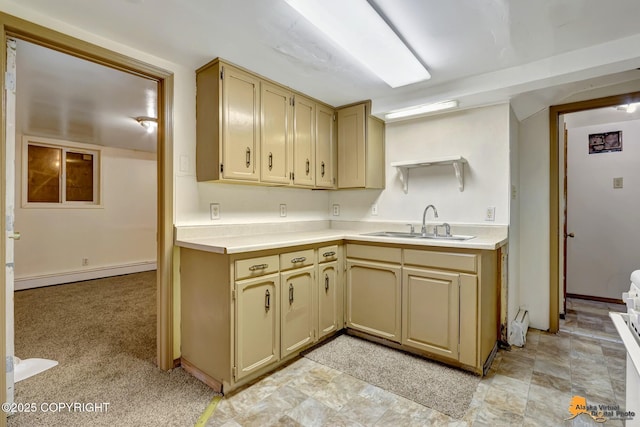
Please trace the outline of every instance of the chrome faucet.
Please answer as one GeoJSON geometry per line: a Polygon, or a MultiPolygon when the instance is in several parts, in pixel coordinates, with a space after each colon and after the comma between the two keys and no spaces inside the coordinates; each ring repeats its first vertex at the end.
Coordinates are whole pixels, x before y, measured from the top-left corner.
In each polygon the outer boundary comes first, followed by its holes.
{"type": "Polygon", "coordinates": [[[438,215],[437,210],[434,205],[430,204],[425,208],[425,209],[423,213],[422,224],[421,232],[422,236],[426,236],[427,235],[426,222],[426,215],[429,208],[432,208],[434,212],[434,218],[438,218],[438,215]]]}

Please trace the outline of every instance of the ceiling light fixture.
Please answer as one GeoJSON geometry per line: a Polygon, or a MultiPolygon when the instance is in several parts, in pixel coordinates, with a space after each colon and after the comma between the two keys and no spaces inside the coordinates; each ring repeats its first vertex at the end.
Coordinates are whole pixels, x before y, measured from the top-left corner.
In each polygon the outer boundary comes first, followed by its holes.
{"type": "Polygon", "coordinates": [[[628,104],[620,105],[616,108],[619,110],[624,111],[628,113],[632,113],[636,111],[638,105],[640,105],[640,103],[630,103],[628,104]]]}
{"type": "Polygon", "coordinates": [[[326,35],[393,88],[399,87],[429,79],[430,75],[424,66],[377,12],[371,6],[366,0],[284,0],[292,7],[326,35]]]}
{"type": "Polygon", "coordinates": [[[145,116],[139,116],[141,117],[136,117],[135,119],[140,125],[146,129],[148,133],[152,133],[153,131],[157,126],[157,118],[145,116]]]}
{"type": "Polygon", "coordinates": [[[384,115],[386,119],[394,119],[406,117],[438,111],[448,109],[454,108],[458,106],[458,100],[450,100],[436,103],[423,105],[390,112],[384,115]]]}

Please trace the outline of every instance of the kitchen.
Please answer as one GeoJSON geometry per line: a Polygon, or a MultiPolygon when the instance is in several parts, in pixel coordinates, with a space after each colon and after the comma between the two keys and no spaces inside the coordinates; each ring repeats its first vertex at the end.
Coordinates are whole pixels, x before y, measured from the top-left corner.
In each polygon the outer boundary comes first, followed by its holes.
{"type": "MultiPolygon", "coordinates": [[[[532,327],[544,330],[549,327],[548,287],[539,285],[548,283],[548,258],[539,256],[548,252],[547,236],[539,230],[547,230],[548,197],[544,188],[547,150],[528,142],[547,135],[544,109],[550,104],[513,100],[511,104],[498,101],[485,102],[484,106],[422,119],[387,124],[385,190],[345,190],[334,192],[197,183],[195,173],[195,85],[192,67],[166,61],[123,44],[72,28],[12,2],[6,2],[6,11],[172,71],[174,75],[174,110],[173,161],[175,165],[174,214],[176,226],[211,225],[334,220],[333,206],[338,204],[341,221],[384,221],[420,224],[423,209],[428,204],[436,205],[441,221],[456,224],[485,224],[487,207],[495,207],[495,225],[510,225],[508,312],[513,313],[525,302],[529,307],[532,327]],[[465,166],[464,191],[460,192],[458,183],[451,166],[439,166],[411,171],[407,194],[390,162],[433,156],[460,155],[469,161],[465,166]],[[211,203],[219,204],[220,220],[211,220],[211,203]],[[429,135],[428,156],[419,146],[429,135]],[[287,217],[280,217],[280,204],[286,205],[287,217]],[[515,110],[527,118],[518,123],[515,110]],[[518,240],[527,242],[526,246],[518,247],[518,240]]],[[[519,68],[519,84],[531,89],[543,83],[550,87],[561,73],[534,77],[519,68]]],[[[401,97],[408,104],[414,101],[411,94],[405,93],[373,103],[374,114],[383,112],[401,97]]],[[[221,49],[220,56],[256,71],[262,71],[232,54],[221,49]]],[[[594,57],[582,59],[580,70],[592,69],[594,57]]],[[[296,82],[278,78],[278,82],[297,88],[296,82]]],[[[174,358],[179,356],[179,340],[174,340],[174,358]]],[[[198,66],[213,58],[209,54],[199,62],[198,66]]],[[[587,73],[576,72],[576,77],[587,78],[587,73]]],[[[621,47],[633,41],[620,39],[621,47]]],[[[582,93],[581,97],[586,100],[590,95],[582,93]]]]}

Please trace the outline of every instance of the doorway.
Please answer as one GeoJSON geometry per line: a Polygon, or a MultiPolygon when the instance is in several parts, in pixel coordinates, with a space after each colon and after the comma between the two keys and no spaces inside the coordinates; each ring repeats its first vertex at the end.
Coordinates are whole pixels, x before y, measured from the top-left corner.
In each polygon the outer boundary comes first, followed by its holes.
{"type": "MultiPolygon", "coordinates": [[[[25,40],[122,71],[152,79],[158,82],[158,107],[157,216],[157,314],[157,365],[162,369],[167,370],[173,367],[172,271],[173,195],[173,161],[172,142],[173,126],[171,121],[173,106],[173,74],[163,69],[29,22],[0,12],[0,23],[2,30],[0,61],[3,70],[7,69],[6,59],[7,55],[6,42],[9,37],[25,40]]],[[[0,306],[2,322],[0,329],[0,342],[6,342],[6,277],[0,274],[0,306]]],[[[1,179],[0,210],[1,224],[0,233],[3,241],[7,241],[5,208],[6,186],[6,178],[3,174],[1,179]]],[[[2,132],[0,138],[0,164],[5,164],[6,135],[7,117],[3,107],[2,118],[2,132]]],[[[0,387],[0,399],[6,402],[6,387],[0,387]]],[[[6,384],[6,372],[0,369],[0,383],[6,384]]],[[[6,253],[2,249],[0,256],[1,263],[6,265],[6,253]]],[[[1,79],[0,88],[3,94],[6,89],[6,81],[1,79]]],[[[1,358],[7,358],[3,344],[1,358]]],[[[0,426],[5,422],[4,417],[0,417],[0,426]]]]}
{"type": "Polygon", "coordinates": [[[624,94],[589,100],[551,106],[549,112],[550,136],[550,268],[550,293],[549,330],[554,333],[559,330],[560,313],[564,311],[564,276],[563,271],[565,262],[564,249],[565,241],[572,230],[567,230],[567,236],[565,236],[564,223],[564,195],[562,190],[563,186],[564,168],[563,115],[601,108],[610,107],[633,103],[640,101],[640,92],[624,94]]]}

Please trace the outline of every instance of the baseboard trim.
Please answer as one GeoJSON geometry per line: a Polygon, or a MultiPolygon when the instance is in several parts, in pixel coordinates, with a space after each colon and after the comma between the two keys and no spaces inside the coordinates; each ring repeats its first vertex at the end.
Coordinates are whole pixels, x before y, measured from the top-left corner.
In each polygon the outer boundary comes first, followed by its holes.
{"type": "Polygon", "coordinates": [[[567,298],[571,298],[588,300],[608,303],[617,304],[624,304],[624,302],[620,299],[611,298],[594,296],[577,294],[567,293],[566,296],[567,298]]]}
{"type": "Polygon", "coordinates": [[[157,263],[154,261],[123,265],[97,268],[89,270],[38,276],[22,278],[16,278],[14,281],[14,290],[23,290],[61,284],[109,277],[140,272],[149,271],[157,269],[157,263]]]}

